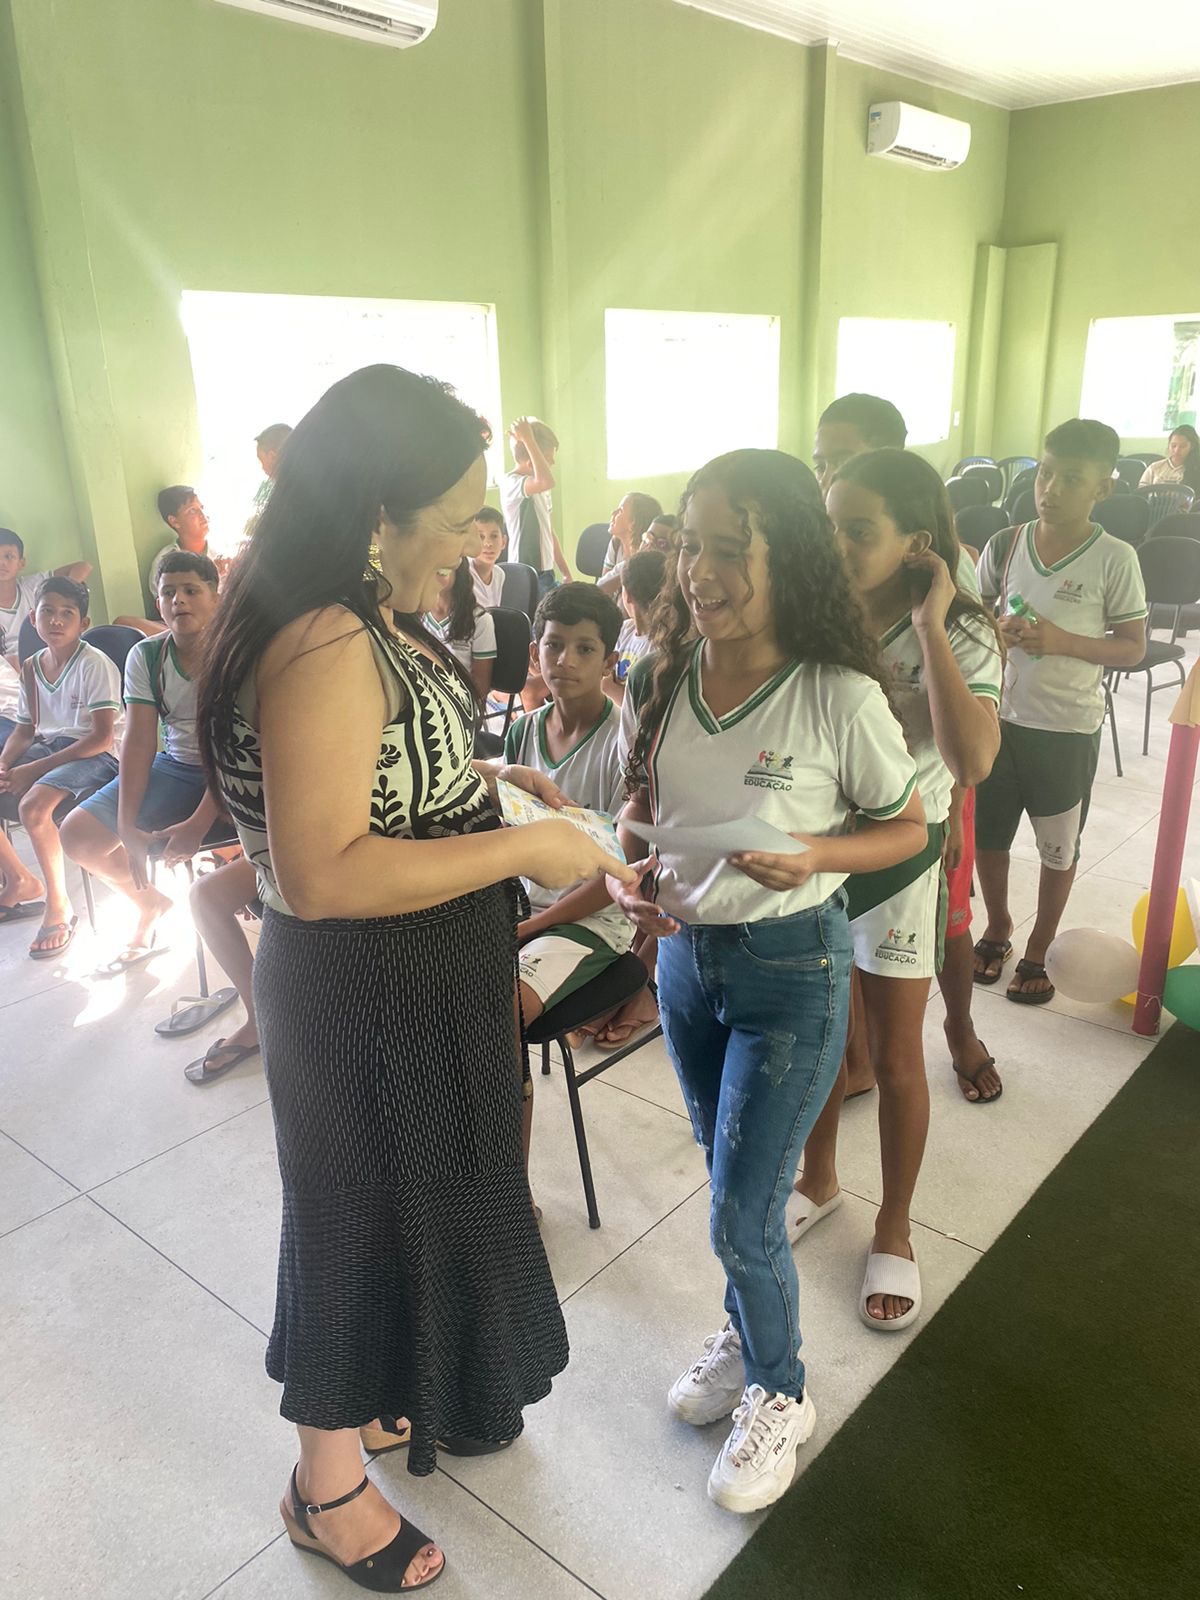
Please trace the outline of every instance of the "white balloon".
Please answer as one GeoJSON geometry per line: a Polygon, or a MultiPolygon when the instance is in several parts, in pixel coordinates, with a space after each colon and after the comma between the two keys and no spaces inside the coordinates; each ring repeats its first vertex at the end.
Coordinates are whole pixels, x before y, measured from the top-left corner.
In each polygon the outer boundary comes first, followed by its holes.
{"type": "Polygon", "coordinates": [[[1083,1002],[1100,1004],[1119,999],[1137,988],[1140,955],[1131,942],[1106,932],[1092,928],[1080,928],[1061,933],[1048,948],[1045,964],[1049,978],[1064,995],[1083,1002]]]}

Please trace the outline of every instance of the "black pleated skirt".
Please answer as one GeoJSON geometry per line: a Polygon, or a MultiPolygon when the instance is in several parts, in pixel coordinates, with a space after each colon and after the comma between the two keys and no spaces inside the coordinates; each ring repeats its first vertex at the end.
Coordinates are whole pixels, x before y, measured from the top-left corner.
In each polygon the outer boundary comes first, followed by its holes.
{"type": "Polygon", "coordinates": [[[377,920],[305,922],[267,910],[255,963],[254,990],[284,1192],[275,1322],[267,1353],[267,1371],[284,1385],[280,1413],[294,1423],[325,1429],[358,1427],[383,1414],[407,1416],[413,1425],[408,1470],[425,1475],[436,1466],[435,1439],[451,1434],[500,1442],[522,1431],[522,1408],[544,1397],[569,1358],[566,1332],[530,1200],[522,1162],[520,1073],[513,1020],[515,885],[501,884],[417,913],[377,920]]]}

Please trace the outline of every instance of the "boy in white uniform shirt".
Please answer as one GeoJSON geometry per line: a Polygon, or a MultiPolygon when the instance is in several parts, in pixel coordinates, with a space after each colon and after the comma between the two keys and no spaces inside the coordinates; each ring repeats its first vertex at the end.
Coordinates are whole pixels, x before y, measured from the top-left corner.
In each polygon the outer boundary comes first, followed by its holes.
{"type": "Polygon", "coordinates": [[[501,497],[512,558],[538,571],[540,589],[544,592],[554,584],[556,568],[568,582],[572,575],[554,530],[552,518],[552,491],[555,485],[553,468],[559,441],[550,426],[536,418],[522,417],[512,424],[509,433],[515,468],[502,480],[501,497]]]}
{"type": "MultiPolygon", "coordinates": [[[[35,623],[46,647],[22,664],[16,728],[0,753],[0,798],[8,815],[26,828],[46,884],[42,926],[28,951],[33,960],[52,959],[70,944],[76,924],[66,890],[64,858],[53,814],[68,796],[79,797],[103,786],[118,771],[114,750],[119,742],[123,720],[120,678],[113,661],[80,637],[90,624],[88,589],[73,579],[53,576],[41,584],[34,613],[35,623]]],[[[4,920],[31,913],[26,907],[42,887],[26,872],[8,839],[0,832],[0,867],[6,880],[5,899],[12,907],[4,920]]]]}
{"type": "Polygon", "coordinates": [[[1097,421],[1073,419],[1048,433],[1034,488],[1039,520],[992,537],[978,564],[983,599],[996,603],[1008,652],[1001,706],[1001,747],[990,777],[977,788],[977,868],[989,919],[984,937],[976,944],[976,983],[996,984],[1011,953],[1012,920],[1007,896],[1009,853],[1022,813],[1031,818],[1041,861],[1037,916],[1006,996],[1024,1005],[1045,1005],[1055,994],[1044,967],[1046,952],[1057,932],[1073,881],[1096,768],[1104,706],[1101,679],[1106,668],[1135,666],[1145,654],[1146,598],[1135,550],[1091,522],[1092,506],[1109,494],[1120,442],[1114,430],[1097,421]]]}
{"type": "Polygon", "coordinates": [[[86,581],[92,570],[89,563],[82,561],[69,563],[52,571],[25,572],[26,562],[23,541],[12,529],[0,528],[0,655],[6,658],[15,671],[18,666],[18,644],[23,621],[33,612],[37,593],[42,583],[50,576],[69,577],[81,583],[86,581]]]}
{"type": "Polygon", "coordinates": [[[499,567],[507,542],[504,517],[497,509],[484,505],[476,515],[474,521],[480,544],[478,553],[470,558],[475,599],[479,606],[486,609],[501,606],[505,574],[499,567]]]}

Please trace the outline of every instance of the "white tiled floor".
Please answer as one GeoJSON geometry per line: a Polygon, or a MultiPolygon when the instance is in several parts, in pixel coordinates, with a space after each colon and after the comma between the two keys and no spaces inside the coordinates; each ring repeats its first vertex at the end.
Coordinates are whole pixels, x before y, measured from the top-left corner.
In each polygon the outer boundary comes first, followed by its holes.
{"type": "MultiPolygon", "coordinates": [[[[103,983],[87,976],[119,935],[121,911],[102,905],[100,935],[82,931],[63,960],[37,965],[23,958],[29,925],[0,928],[0,1504],[0,1566],[10,1600],[203,1600],[260,1600],[348,1594],[344,1579],[282,1542],[275,1508],[294,1453],[261,1359],[273,1301],[278,1195],[271,1122],[261,1071],[253,1061],[204,1091],[185,1083],[180,1070],[231,1018],[189,1041],[163,1042],[151,1027],[194,982],[187,919],[172,917],[172,948],[136,975],[103,983]]],[[[448,1459],[431,1479],[414,1480],[394,1456],[372,1469],[400,1504],[445,1545],[450,1561],[441,1596],[684,1600],[700,1595],[756,1525],[716,1511],[703,1489],[722,1432],[676,1425],[662,1406],[665,1388],[720,1319],[720,1276],[706,1245],[706,1179],[668,1062],[656,1043],[583,1090],[604,1227],[587,1229],[561,1075],[539,1080],[532,1177],[572,1339],[572,1363],[511,1453],[475,1461],[448,1459]]],[[[1135,1068],[1150,1043],[1131,1034],[1128,1007],[1085,1007],[1061,997],[1042,1011],[1012,1007],[997,988],[977,993],[977,1026],[1004,1072],[1005,1097],[987,1110],[963,1102],[946,1064],[936,991],[926,1025],[933,1128],[913,1214],[930,1316],[1135,1068]]],[[[879,1188],[875,1101],[865,1097],[846,1108],[840,1159],[847,1204],[800,1248],[806,1352],[820,1423],[809,1461],[895,1360],[908,1339],[861,1327],[854,1304],[879,1188]]],[[[1118,697],[1127,776],[1117,780],[1106,741],[1082,866],[1065,924],[1099,926],[1128,937],[1128,913],[1150,878],[1171,695],[1159,696],[1150,756],[1139,757],[1141,701],[1133,682],[1118,697]]],[[[1012,868],[1014,915],[1027,926],[1037,894],[1031,839],[1022,838],[1012,868]]],[[[1190,839],[1186,870],[1200,876],[1200,827],[1190,839]]]]}

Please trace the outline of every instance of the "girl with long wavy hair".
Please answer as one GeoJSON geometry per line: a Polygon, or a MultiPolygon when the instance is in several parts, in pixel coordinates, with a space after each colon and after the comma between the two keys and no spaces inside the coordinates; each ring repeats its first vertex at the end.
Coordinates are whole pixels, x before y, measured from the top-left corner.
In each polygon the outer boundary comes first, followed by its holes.
{"type": "MultiPolygon", "coordinates": [[[[943,863],[953,787],[968,788],[988,775],[1000,744],[998,709],[1004,657],[994,622],[977,599],[956,586],[961,551],[945,487],[934,468],[910,451],[886,449],[853,456],[834,476],[827,503],[838,550],[883,660],[917,768],[926,835],[921,852],[898,865],[853,877],[848,885],[851,928],[872,1060],[878,1083],[883,1196],[858,1306],[866,1325],[893,1332],[917,1319],[921,1303],[919,1268],[911,1246],[909,1211],[925,1144],[930,1109],[921,1035],[930,981],[938,969],[944,936],[943,863]]],[[[837,1207],[840,1197],[836,1172],[837,1126],[846,1080],[841,1074],[805,1150],[804,1168],[791,1209],[790,1237],[797,1238],[837,1207]]],[[[948,1011],[947,1036],[959,1075],[994,1099],[989,1070],[995,1067],[970,1028],[971,956],[969,935],[962,929],[956,958],[966,990],[966,1016],[948,1011]]]]}
{"type": "MultiPolygon", "coordinates": [[[[514,1014],[518,874],[561,889],[601,870],[634,876],[562,819],[501,830],[493,796],[497,770],[471,760],[475,695],[453,656],[420,625],[435,595],[437,570],[458,565],[484,493],[486,425],[445,386],[395,367],[371,366],[335,384],[291,434],[271,496],[231,579],[212,637],[198,702],[207,763],[258,874],[265,911],[253,983],[282,1180],[283,1216],[276,1310],[266,1369],[283,1387],[280,1412],[298,1428],[301,1455],[280,1510],[290,1540],[376,1593],[423,1587],[441,1575],[443,1554],[395,1511],[363,1474],[361,1451],[409,1447],[409,1471],[431,1473],[438,1447],[480,1453],[505,1446],[522,1430],[522,1408],[543,1397],[568,1358],[565,1331],[529,1196],[521,1149],[521,1082],[514,1014]]],[[[516,766],[504,776],[561,804],[547,779],[516,766]]]]}
{"type": "Polygon", "coordinates": [[[658,935],[658,991],[664,1034],[711,1176],[711,1240],[726,1275],[726,1322],[672,1387],[668,1404],[678,1417],[700,1426],[733,1415],[733,1428],[709,1476],[709,1496],[733,1512],[758,1510],[784,1493],[816,1418],[800,1358],[799,1287],[783,1219],[797,1159],[838,1072],[845,1041],[852,950],[843,885],[849,873],[891,866],[923,847],[925,830],[910,757],[887,697],[882,669],[834,547],[815,478],[803,463],[777,450],[742,450],[717,458],[693,476],[683,496],[677,560],[656,612],[659,654],[634,665],[623,707],[630,798],[621,822],[628,856],[640,821],[665,830],[650,886],[643,891],[610,881],[610,892],[642,931],[658,935]],[[720,825],[734,819],[756,823],[780,848],[672,852],[669,829],[720,825]],[[845,827],[851,809],[873,822],[851,833],[845,827]]]}

